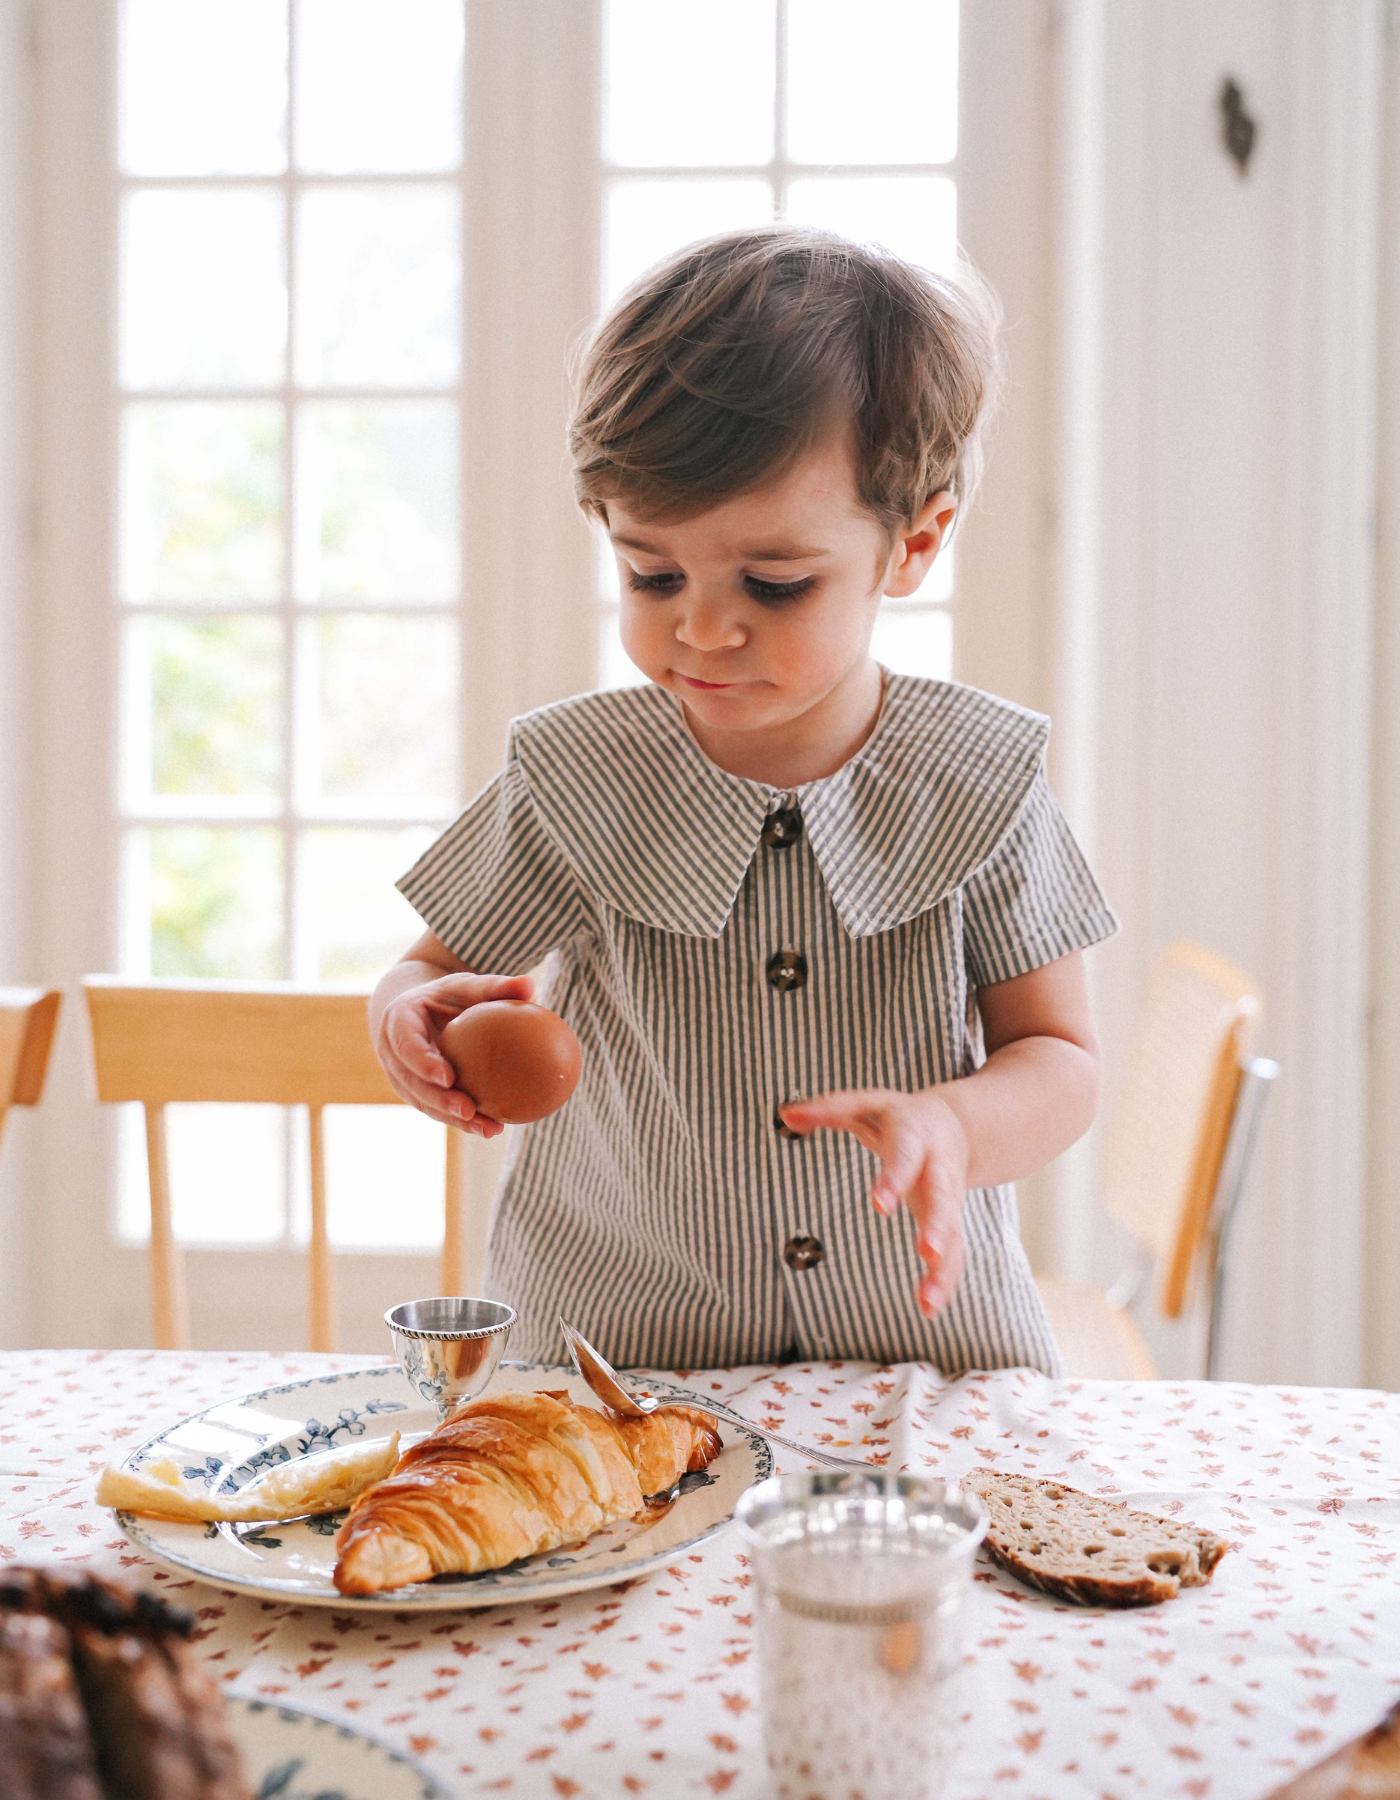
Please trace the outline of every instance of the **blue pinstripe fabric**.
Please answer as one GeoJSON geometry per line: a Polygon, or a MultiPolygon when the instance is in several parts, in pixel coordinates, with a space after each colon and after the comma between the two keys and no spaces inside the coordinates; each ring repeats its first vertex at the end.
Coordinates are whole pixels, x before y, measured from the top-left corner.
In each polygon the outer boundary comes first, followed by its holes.
{"type": "Polygon", "coordinates": [[[798,1355],[931,1361],[947,1371],[1027,1365],[1055,1372],[1057,1353],[1022,1251],[1011,1187],[970,1191],[964,1211],[968,1270],[950,1306],[928,1322],[913,1302],[920,1271],[909,1218],[882,1219],[869,1202],[876,1161],[845,1133],[789,1141],[773,1125],[780,1101],[845,1087],[920,1088],[973,1071],[983,1059],[974,992],[1109,936],[1116,924],[1051,795],[1042,770],[1047,723],[1038,716],[966,687],[888,676],[884,709],[868,743],[840,772],[789,794],[718,771],[697,749],[672,698],[654,686],[580,697],[515,721],[506,767],[398,884],[432,929],[471,968],[509,975],[549,959],[546,997],[579,1035],[584,1071],[573,1101],[553,1117],[515,1132],[492,1216],[487,1290],[518,1307],[513,1354],[556,1356],[559,1310],[620,1365],[721,1366],[798,1355]],[[780,992],[764,974],[776,950],[800,951],[809,969],[805,986],[780,992]],[[794,844],[764,843],[765,820],[783,806],[798,808],[804,829],[794,844]],[[797,1235],[817,1237],[826,1253],[816,1268],[790,1269],[782,1251],[797,1235]]]}

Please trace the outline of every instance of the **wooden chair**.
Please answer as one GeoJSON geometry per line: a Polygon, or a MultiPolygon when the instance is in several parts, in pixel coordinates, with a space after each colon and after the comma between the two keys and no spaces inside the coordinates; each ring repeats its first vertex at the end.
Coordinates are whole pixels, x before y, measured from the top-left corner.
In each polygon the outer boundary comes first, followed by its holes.
{"type": "MultiPolygon", "coordinates": [[[[171,1102],[236,1102],[307,1106],[310,1126],[311,1224],[309,1251],[308,1339],[311,1350],[334,1349],[334,1273],[327,1226],[323,1109],[330,1104],[402,1104],[388,1084],[370,1045],[366,1019],[367,993],[273,984],[160,980],[137,983],[95,975],[83,981],[92,1032],[98,1096],[103,1102],[140,1102],[144,1105],[150,1191],[153,1336],[158,1348],[188,1348],[189,1326],[182,1262],[173,1236],[164,1109],[171,1102]]],[[[462,1196],[462,1134],[448,1128],[441,1293],[460,1293],[465,1271],[465,1220],[462,1196]]]]}
{"type": "Polygon", "coordinates": [[[1248,978],[1226,961],[1194,944],[1179,943],[1166,950],[1149,977],[1124,1089],[1107,1131],[1102,1162],[1103,1208],[1136,1239],[1135,1266],[1112,1290],[1042,1276],[1037,1280],[1070,1375],[1153,1379],[1156,1373],[1150,1353],[1127,1308],[1154,1267],[1158,1278],[1157,1304],[1164,1317],[1175,1320],[1184,1309],[1194,1269],[1203,1266],[1211,1282],[1207,1375],[1217,1378],[1229,1232],[1249,1170],[1265,1098],[1279,1069],[1273,1061],[1248,1056],[1248,1039],[1258,1017],[1259,997],[1248,978]]]}
{"type": "Polygon", "coordinates": [[[13,1105],[35,1106],[42,1094],[62,997],[58,989],[0,987],[0,1137],[3,1131],[9,1108],[13,1105]]]}

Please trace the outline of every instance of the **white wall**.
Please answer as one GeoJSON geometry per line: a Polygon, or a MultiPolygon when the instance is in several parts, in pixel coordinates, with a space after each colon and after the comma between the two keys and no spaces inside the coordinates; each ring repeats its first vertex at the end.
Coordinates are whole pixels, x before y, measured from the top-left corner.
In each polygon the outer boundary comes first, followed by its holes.
{"type": "MultiPolygon", "coordinates": [[[[1107,165],[1099,865],[1127,926],[1101,963],[1105,1037],[1117,1063],[1147,964],[1174,937],[1195,937],[1236,961],[1261,983],[1266,1007],[1260,1046],[1283,1063],[1237,1243],[1238,1274],[1225,1337],[1228,1373],[1251,1380],[1352,1383],[1361,1379],[1367,980],[1368,822],[1376,191],[1382,10],[1370,0],[1117,1],[1109,10],[1107,165]],[[1259,126],[1254,158],[1242,178],[1222,151],[1217,100],[1223,76],[1236,76],[1259,126]]],[[[1192,1367],[1191,1332],[1158,1335],[1163,1368],[1192,1367]]]]}
{"type": "MultiPolygon", "coordinates": [[[[1125,926],[1092,960],[1112,1104],[1143,979],[1153,958],[1176,937],[1196,938],[1235,960],[1261,983],[1267,1010],[1259,1046],[1283,1063],[1237,1243],[1239,1270],[1226,1330],[1227,1373],[1252,1380],[1357,1382],[1363,1373],[1371,644],[1378,102],[1384,38],[1381,0],[1056,0],[1014,11],[1044,20],[1046,91],[1013,154],[1037,159],[1047,246],[1037,291],[1013,296],[1010,468],[993,466],[985,510],[968,537],[970,611],[958,621],[962,676],[1057,714],[1050,769],[1125,926]],[[1243,178],[1222,149],[1218,96],[1224,76],[1235,75],[1259,124],[1255,155],[1243,178]],[[1012,554],[994,544],[1011,525],[1012,554]]],[[[1093,1204],[1091,1159],[1081,1157],[1026,1192],[1027,1237],[1043,1263],[1079,1277],[1112,1280],[1128,1247],[1093,1204]]],[[[1149,1332],[1163,1373],[1200,1372],[1200,1318],[1149,1332]]],[[[970,205],[967,246],[997,279],[999,243],[970,205]]]]}
{"type": "Polygon", "coordinates": [[[1400,1390],[1400,1309],[1395,1300],[1400,1270],[1400,412],[1400,4],[1391,0],[1389,46],[1383,93],[1382,216],[1379,311],[1376,647],[1374,692],[1373,875],[1369,1212],[1368,1216],[1367,1379],[1379,1385],[1400,1390]]]}
{"type": "MultiPolygon", "coordinates": [[[[31,711],[34,495],[31,436],[33,352],[32,274],[33,68],[29,7],[18,0],[0,0],[0,984],[23,984],[38,978],[30,916],[34,717],[31,711]]],[[[30,1190],[34,1169],[34,1118],[13,1111],[0,1147],[0,1348],[23,1344],[28,1325],[26,1302],[28,1248],[22,1197],[30,1190]]]]}

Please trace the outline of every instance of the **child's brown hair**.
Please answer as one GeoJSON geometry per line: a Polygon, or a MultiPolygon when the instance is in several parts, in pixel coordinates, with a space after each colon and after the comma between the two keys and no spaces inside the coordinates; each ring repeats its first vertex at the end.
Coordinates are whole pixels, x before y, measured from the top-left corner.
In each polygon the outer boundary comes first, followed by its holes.
{"type": "Polygon", "coordinates": [[[981,435],[997,386],[999,309],[990,289],[968,268],[952,281],[910,265],[891,254],[815,228],[779,225],[712,236],[678,251],[641,276],[604,318],[582,354],[568,439],[582,508],[602,519],[609,499],[620,499],[644,517],[686,517],[772,478],[833,428],[852,432],[859,498],[891,536],[911,522],[934,493],[951,489],[963,513],[981,474],[981,435]]]}

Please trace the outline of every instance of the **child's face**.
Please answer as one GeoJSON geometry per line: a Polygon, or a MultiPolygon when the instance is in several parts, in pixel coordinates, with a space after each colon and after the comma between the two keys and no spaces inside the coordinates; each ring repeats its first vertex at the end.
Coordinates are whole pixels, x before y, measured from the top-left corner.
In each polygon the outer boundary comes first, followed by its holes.
{"type": "Polygon", "coordinates": [[[882,526],[859,504],[851,449],[840,436],[813,449],[785,474],[680,523],[643,520],[618,501],[608,503],[609,530],[620,573],[622,642],[630,658],[649,679],[680,697],[702,741],[778,733],[806,717],[811,725],[830,717],[837,729],[850,729],[849,708],[879,691],[868,645],[882,595],[913,593],[928,571],[954,512],[950,495],[939,494],[890,550],[882,526]]]}

